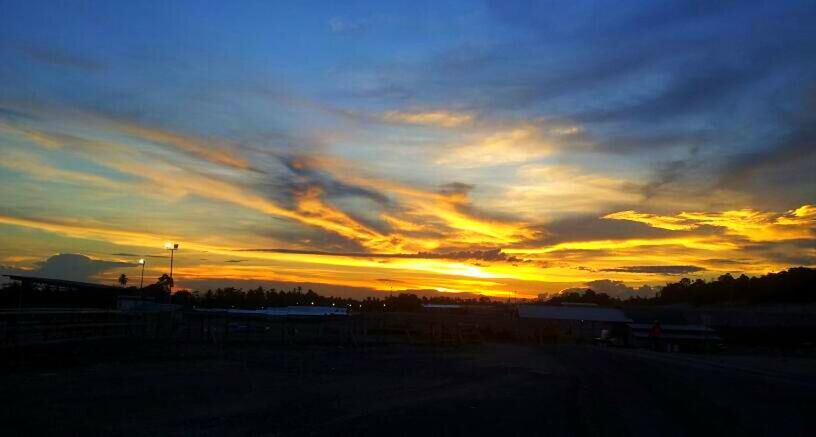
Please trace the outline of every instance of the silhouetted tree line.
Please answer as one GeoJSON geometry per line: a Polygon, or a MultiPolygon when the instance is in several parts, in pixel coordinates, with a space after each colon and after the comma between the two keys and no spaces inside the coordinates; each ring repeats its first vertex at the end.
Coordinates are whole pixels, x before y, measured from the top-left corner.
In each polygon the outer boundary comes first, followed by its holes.
{"type": "Polygon", "coordinates": [[[351,299],[327,297],[321,296],[310,289],[304,292],[301,286],[295,287],[290,290],[278,290],[274,288],[265,289],[260,286],[256,288],[247,290],[231,287],[212,289],[202,292],[179,291],[173,294],[173,302],[184,305],[193,305],[205,308],[224,308],[257,309],[269,307],[279,307],[303,305],[326,306],[349,306],[360,303],[351,299]]]}
{"type": "Polygon", "coordinates": [[[816,303],[816,269],[798,267],[775,273],[771,273],[757,277],[749,277],[743,274],[736,278],[729,274],[725,274],[711,281],[695,280],[684,278],[674,283],[668,283],[655,297],[643,297],[635,296],[624,300],[588,289],[583,292],[572,292],[556,295],[546,300],[547,304],[559,304],[564,302],[589,303],[605,306],[617,306],[622,304],[641,305],[683,304],[706,305],[726,303],[739,304],[800,303],[816,303]]]}
{"type": "MultiPolygon", "coordinates": [[[[751,278],[743,274],[736,278],[728,273],[710,281],[683,279],[666,285],[655,297],[631,297],[624,300],[588,289],[582,292],[571,292],[552,296],[543,303],[558,304],[567,302],[596,304],[600,306],[679,304],[705,305],[723,303],[746,304],[785,303],[816,303],[816,269],[797,267],[784,271],[751,278]]],[[[310,289],[305,291],[299,286],[288,290],[259,287],[247,290],[230,287],[201,292],[179,291],[172,294],[172,303],[207,308],[230,308],[253,309],[305,305],[346,307],[358,311],[392,311],[405,312],[420,311],[425,304],[469,305],[494,305],[502,304],[487,297],[465,298],[443,296],[421,297],[408,293],[403,293],[393,296],[358,299],[329,297],[322,296],[310,289]]],[[[133,287],[113,287],[109,290],[81,290],[67,293],[56,287],[46,286],[24,291],[17,282],[5,284],[0,290],[0,307],[27,306],[95,306],[101,302],[108,306],[113,303],[117,294],[140,295],[155,298],[157,302],[165,302],[173,280],[164,274],[157,282],[140,289],[133,287]]]]}
{"type": "Polygon", "coordinates": [[[782,272],[772,273],[757,277],[749,277],[743,274],[736,278],[729,274],[722,275],[715,280],[707,282],[699,279],[692,281],[685,277],[676,283],[667,284],[659,294],[657,298],[660,303],[687,303],[698,305],[725,303],[755,304],[772,303],[801,303],[816,302],[816,269],[797,267],[782,272]]]}
{"type": "Polygon", "coordinates": [[[270,307],[279,307],[305,305],[345,307],[358,311],[392,311],[409,312],[422,310],[422,305],[429,304],[488,304],[492,301],[486,297],[466,299],[451,297],[421,297],[408,293],[402,293],[395,296],[380,297],[369,297],[362,299],[328,297],[320,295],[310,289],[304,292],[301,286],[289,290],[265,289],[261,287],[247,290],[229,287],[202,292],[179,291],[173,294],[173,303],[208,308],[260,309],[270,307]]]}
{"type": "Polygon", "coordinates": [[[598,293],[590,289],[588,289],[581,292],[576,291],[563,293],[550,297],[546,302],[547,304],[576,303],[586,303],[610,307],[618,305],[622,303],[622,300],[617,298],[612,297],[604,293],[598,293]]]}

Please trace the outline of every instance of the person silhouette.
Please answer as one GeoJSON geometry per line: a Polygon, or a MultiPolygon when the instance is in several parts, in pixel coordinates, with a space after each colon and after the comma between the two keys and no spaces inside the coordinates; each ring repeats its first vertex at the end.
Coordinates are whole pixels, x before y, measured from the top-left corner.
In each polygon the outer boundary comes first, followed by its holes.
{"type": "Polygon", "coordinates": [[[652,346],[653,350],[657,351],[661,351],[662,330],[661,325],[659,320],[655,320],[651,330],[650,335],[652,342],[652,346]]]}

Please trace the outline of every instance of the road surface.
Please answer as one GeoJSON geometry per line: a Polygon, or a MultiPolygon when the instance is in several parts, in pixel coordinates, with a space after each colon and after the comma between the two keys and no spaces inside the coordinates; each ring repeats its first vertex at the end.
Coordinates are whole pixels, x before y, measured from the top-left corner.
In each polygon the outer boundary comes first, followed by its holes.
{"type": "Polygon", "coordinates": [[[3,405],[0,417],[6,435],[523,435],[649,436],[720,435],[816,435],[813,413],[816,409],[816,390],[810,380],[792,379],[705,365],[705,360],[690,361],[594,347],[541,347],[489,344],[459,348],[424,348],[404,346],[386,346],[363,349],[328,347],[233,347],[223,350],[200,346],[164,346],[154,350],[141,347],[109,354],[99,351],[77,352],[69,363],[61,359],[35,361],[23,368],[6,369],[0,382],[3,405]]]}

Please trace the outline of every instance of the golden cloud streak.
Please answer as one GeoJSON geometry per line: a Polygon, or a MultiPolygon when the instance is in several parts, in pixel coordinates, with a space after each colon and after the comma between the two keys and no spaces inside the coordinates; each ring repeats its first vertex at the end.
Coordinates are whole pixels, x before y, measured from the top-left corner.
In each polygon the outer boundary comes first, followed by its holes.
{"type": "Polygon", "coordinates": [[[511,248],[503,249],[503,252],[510,254],[538,254],[549,253],[568,250],[582,250],[591,251],[624,249],[653,246],[677,246],[692,249],[710,250],[711,251],[732,250],[739,247],[735,244],[730,242],[706,238],[661,238],[657,239],[636,239],[614,240],[598,240],[560,243],[549,247],[525,249],[523,248],[511,248]]]}
{"type": "Polygon", "coordinates": [[[662,216],[651,214],[639,213],[633,210],[629,210],[610,214],[603,217],[604,219],[617,220],[625,220],[643,223],[655,228],[671,230],[692,230],[698,226],[688,223],[682,218],[667,216],[662,216]]]}
{"type": "MultiPolygon", "coordinates": [[[[452,234],[444,229],[435,229],[446,234],[447,244],[500,245],[512,244],[536,237],[536,232],[530,229],[526,223],[485,219],[475,217],[462,211],[468,204],[467,193],[454,192],[444,193],[424,190],[395,181],[361,174],[360,170],[349,163],[338,159],[315,157],[302,157],[299,165],[309,165],[331,174],[339,180],[348,184],[375,190],[384,190],[399,197],[402,202],[403,214],[390,213],[380,216],[401,232],[413,232],[433,229],[432,224],[441,221],[445,226],[458,232],[452,234]]],[[[427,250],[429,246],[440,246],[441,242],[418,241],[416,245],[410,245],[406,248],[412,251],[427,250]]]]}
{"type": "Polygon", "coordinates": [[[728,235],[742,237],[755,242],[767,242],[814,238],[813,227],[816,223],[816,208],[812,205],[805,205],[781,214],[770,212],[764,212],[751,209],[731,210],[717,213],[699,212],[683,212],[675,216],[664,216],[640,213],[633,211],[623,211],[605,216],[606,219],[635,221],[657,228],[673,230],[692,230],[704,225],[723,228],[728,235]]]}

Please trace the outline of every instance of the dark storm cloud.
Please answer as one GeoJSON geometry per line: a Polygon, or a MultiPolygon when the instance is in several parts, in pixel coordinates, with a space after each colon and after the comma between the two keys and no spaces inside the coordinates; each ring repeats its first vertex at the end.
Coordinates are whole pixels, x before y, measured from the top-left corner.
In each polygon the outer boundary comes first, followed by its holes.
{"type": "Polygon", "coordinates": [[[615,268],[602,269],[601,271],[608,272],[637,273],[654,274],[677,275],[695,273],[705,271],[706,269],[702,267],[690,265],[671,265],[667,266],[626,266],[615,268]]]}

